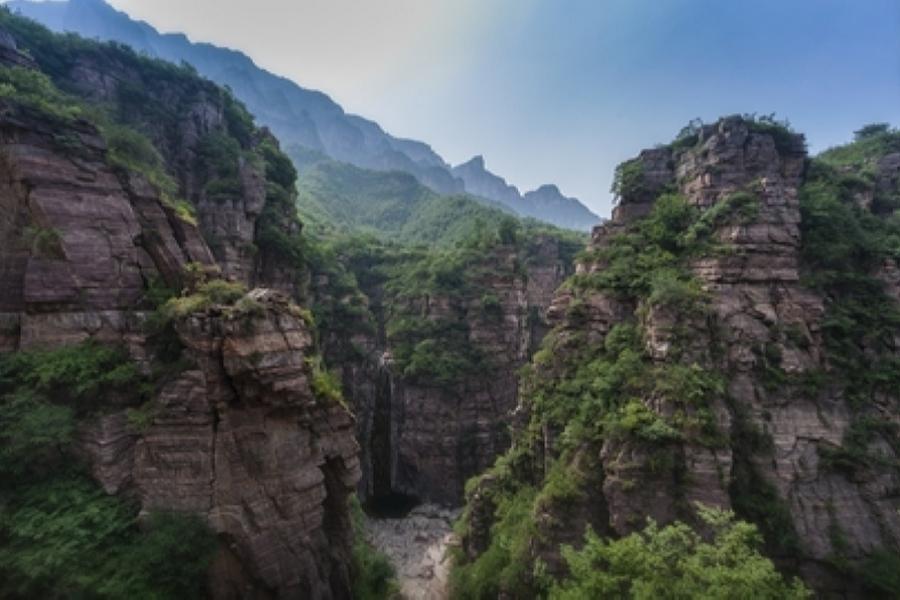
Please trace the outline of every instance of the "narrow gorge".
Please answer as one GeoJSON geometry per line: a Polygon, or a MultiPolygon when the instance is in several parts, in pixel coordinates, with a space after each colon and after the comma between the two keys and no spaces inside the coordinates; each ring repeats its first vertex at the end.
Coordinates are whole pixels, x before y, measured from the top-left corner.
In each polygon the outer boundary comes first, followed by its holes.
{"type": "Polygon", "coordinates": [[[166,63],[121,44],[60,34],[0,7],[0,598],[422,599],[747,598],[896,598],[900,588],[900,134],[887,123],[865,126],[847,144],[810,156],[804,136],[773,117],[738,115],[688,124],[673,141],[641,152],[615,169],[613,215],[587,235],[520,215],[562,211],[554,220],[582,227],[589,211],[551,185],[525,194],[486,170],[480,156],[452,170],[424,144],[391,137],[369,122],[332,107],[312,120],[335,136],[319,148],[287,147],[253,117],[232,89],[203,78],[192,65],[166,63]],[[369,134],[368,143],[326,129],[349,124],[369,134]],[[398,148],[424,159],[409,171],[389,170],[410,160],[398,148]]]}

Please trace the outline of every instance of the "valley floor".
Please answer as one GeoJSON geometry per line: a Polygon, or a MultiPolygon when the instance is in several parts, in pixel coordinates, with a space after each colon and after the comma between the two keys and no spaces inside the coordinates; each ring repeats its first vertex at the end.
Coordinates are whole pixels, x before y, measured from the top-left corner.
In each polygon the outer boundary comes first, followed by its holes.
{"type": "Polygon", "coordinates": [[[450,561],[447,551],[455,542],[456,538],[452,531],[452,524],[460,512],[443,508],[433,505],[425,504],[417,507],[404,517],[381,519],[367,517],[367,530],[370,543],[387,556],[395,567],[402,597],[406,600],[445,600],[448,596],[448,579],[450,568],[450,561]]]}

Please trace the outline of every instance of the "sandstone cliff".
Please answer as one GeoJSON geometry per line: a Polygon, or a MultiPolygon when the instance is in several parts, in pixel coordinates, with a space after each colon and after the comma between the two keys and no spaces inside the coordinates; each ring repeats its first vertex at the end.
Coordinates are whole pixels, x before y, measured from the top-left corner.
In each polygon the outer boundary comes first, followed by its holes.
{"type": "Polygon", "coordinates": [[[513,450],[482,478],[467,499],[465,551],[475,562],[500,543],[514,552],[503,576],[507,592],[535,588],[528,569],[516,571],[515,562],[541,562],[557,578],[567,573],[559,552],[560,544],[580,545],[587,525],[604,536],[618,537],[644,527],[646,516],[663,523],[681,519],[702,529],[695,503],[729,508],[761,527],[768,552],[787,572],[796,572],[822,594],[865,595],[864,565],[870,557],[896,553],[900,540],[897,370],[896,267],[892,253],[866,245],[863,229],[879,236],[883,226],[868,211],[873,195],[889,208],[895,200],[896,154],[875,157],[876,176],[862,183],[848,180],[849,169],[808,162],[802,137],[775,123],[733,117],[693,130],[671,145],[645,151],[619,168],[616,181],[620,199],[611,222],[597,228],[574,276],[558,293],[548,313],[556,325],[528,373],[513,450]],[[514,501],[526,502],[525,516],[510,517],[514,501]],[[491,538],[511,528],[519,542],[491,538]],[[848,242],[841,228],[854,229],[860,237],[848,242]],[[870,314],[858,304],[862,296],[876,308],[870,314]]]}

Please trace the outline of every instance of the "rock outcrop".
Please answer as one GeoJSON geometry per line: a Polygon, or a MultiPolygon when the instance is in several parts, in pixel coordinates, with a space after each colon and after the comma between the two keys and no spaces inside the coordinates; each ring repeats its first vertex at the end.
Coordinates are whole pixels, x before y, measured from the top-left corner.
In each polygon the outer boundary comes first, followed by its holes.
{"type": "MultiPolygon", "coordinates": [[[[241,148],[225,115],[229,101],[224,91],[172,66],[147,62],[126,51],[78,41],[57,79],[88,102],[121,100],[124,82],[138,84],[150,103],[165,102],[172,110],[161,115],[138,112],[125,120],[130,124],[151,123],[159,130],[147,131],[180,181],[179,192],[194,203],[200,223],[180,209],[152,177],[113,159],[104,127],[59,109],[13,95],[0,105],[0,352],[65,346],[89,339],[122,347],[156,385],[151,392],[135,390],[79,421],[76,447],[91,473],[107,493],[134,498],[143,512],[171,511],[202,516],[221,540],[210,573],[209,592],[215,598],[349,598],[352,536],[348,502],[360,476],[353,419],[348,409],[316,388],[317,359],[313,345],[314,332],[303,311],[281,292],[258,288],[227,307],[213,300],[174,319],[171,343],[180,347],[181,361],[166,363],[148,326],[161,289],[188,289],[197,272],[242,283],[292,288],[280,263],[239,248],[261,242],[261,216],[271,199],[265,193],[294,172],[284,169],[278,182],[267,180],[265,161],[287,161],[272,138],[249,123],[237,188],[219,205],[209,198],[209,176],[200,141],[212,135],[226,138],[222,145],[241,148]],[[162,71],[175,78],[156,80],[162,71]]],[[[270,212],[268,227],[288,239],[300,231],[294,216],[281,220],[270,212]]],[[[28,60],[3,59],[8,66],[37,68],[52,46],[52,38],[28,60]]],[[[0,38],[8,52],[19,52],[4,32],[0,38]]],[[[16,40],[28,48],[30,39],[16,40]]],[[[26,73],[21,79],[40,80],[26,73]]]]}
{"type": "MultiPolygon", "coordinates": [[[[824,333],[832,299],[803,281],[800,195],[807,180],[807,159],[802,136],[734,116],[701,128],[690,142],[648,150],[626,165],[624,189],[611,221],[595,229],[586,259],[579,264],[575,282],[559,291],[548,313],[555,324],[553,353],[576,356],[579,348],[602,348],[606,337],[619,324],[632,323],[639,329],[644,363],[650,371],[677,365],[713,375],[704,401],[668,397],[659,387],[640,399],[644,416],[659,427],[654,433],[636,434],[608,433],[572,446],[572,431],[563,461],[579,492],[562,500],[545,499],[537,505],[531,559],[540,558],[557,577],[565,573],[558,546],[579,543],[588,524],[601,535],[622,536],[643,527],[647,516],[663,523],[678,519],[701,526],[694,513],[694,503],[736,510],[739,516],[759,523],[771,556],[786,570],[796,572],[821,593],[860,596],[861,584],[834,565],[858,563],[877,550],[895,551],[900,543],[900,485],[898,430],[900,401],[895,393],[878,392],[871,398],[854,398],[824,333]],[[605,277],[615,256],[608,251],[619,237],[652,211],[663,194],[679,194],[702,215],[688,235],[709,235],[716,248],[689,254],[684,267],[700,288],[674,303],[615,291],[614,284],[578,284],[605,277]],[[836,467],[832,458],[860,434],[861,420],[879,424],[865,431],[864,450],[879,458],[848,470],[836,467]],[[674,423],[679,432],[660,426],[674,423]]],[[[515,441],[535,462],[513,458],[519,484],[541,487],[560,454],[562,429],[546,417],[534,417],[534,398],[519,408],[530,435],[520,428],[515,441]]],[[[493,474],[483,478],[469,498],[465,549],[475,559],[489,546],[498,487],[511,484],[493,474]]],[[[560,360],[535,364],[535,380],[553,380],[560,360]]],[[[893,262],[882,269],[881,279],[892,281],[893,262]]],[[[878,180],[890,182],[890,168],[878,180]]],[[[636,270],[622,277],[642,275],[636,270]]]]}
{"type": "Polygon", "coordinates": [[[347,505],[360,474],[352,418],[345,408],[317,397],[311,386],[312,332],[287,299],[277,293],[256,290],[246,297],[255,304],[252,312],[216,307],[183,318],[175,325],[191,366],[166,383],[147,411],[153,411],[150,423],[138,432],[128,422],[127,411],[113,412],[83,426],[80,436],[84,453],[91,458],[94,475],[108,493],[134,493],[144,511],[165,510],[203,515],[223,542],[210,576],[212,595],[219,598],[264,597],[269,594],[282,598],[349,598],[352,532],[347,505]]]}

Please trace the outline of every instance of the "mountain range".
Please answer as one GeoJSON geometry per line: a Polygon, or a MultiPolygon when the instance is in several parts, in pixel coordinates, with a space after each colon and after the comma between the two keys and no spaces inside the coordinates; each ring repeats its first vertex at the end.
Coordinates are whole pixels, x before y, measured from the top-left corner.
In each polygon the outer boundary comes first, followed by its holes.
{"type": "Polygon", "coordinates": [[[467,193],[504,204],[520,215],[537,218],[563,227],[587,230],[601,220],[577,199],[564,196],[555,185],[545,185],[524,194],[487,169],[481,156],[453,168],[426,143],[392,136],[373,121],[346,112],[325,93],[301,87],[288,79],[273,74],[259,67],[244,53],[206,43],[194,43],[181,33],[161,33],[147,23],[135,20],[101,0],[73,0],[45,2],[14,0],[7,4],[12,10],[35,20],[56,31],[74,32],[85,37],[120,42],[150,56],[178,63],[183,61],[193,66],[202,75],[219,84],[228,86],[255,116],[258,122],[272,130],[292,156],[319,155],[360,167],[380,171],[400,171],[412,174],[422,183],[440,194],[467,193]]]}

